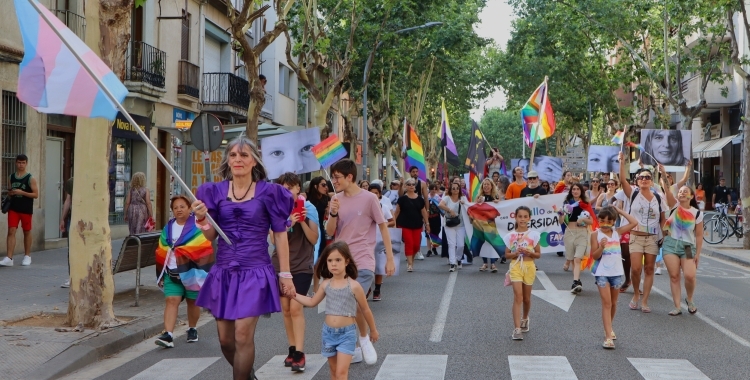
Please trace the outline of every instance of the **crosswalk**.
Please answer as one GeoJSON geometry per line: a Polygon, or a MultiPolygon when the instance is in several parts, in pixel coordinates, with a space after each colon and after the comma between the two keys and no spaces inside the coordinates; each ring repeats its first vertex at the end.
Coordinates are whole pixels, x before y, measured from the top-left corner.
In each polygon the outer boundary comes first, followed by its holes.
{"type": "MultiPolygon", "coordinates": [[[[375,380],[445,380],[448,362],[448,355],[411,355],[387,354],[376,375],[375,380]]],[[[547,379],[578,380],[577,375],[565,356],[512,355],[507,357],[511,380],[547,379]]],[[[629,362],[645,380],[675,379],[686,380],[711,380],[689,361],[681,359],[627,358],[629,362]]],[[[200,379],[203,371],[220,359],[220,357],[164,359],[130,378],[130,380],[161,380],[166,372],[171,378],[188,379],[200,379]]],[[[306,369],[304,373],[294,373],[283,365],[284,355],[276,355],[257,370],[257,377],[264,380],[312,380],[322,368],[327,366],[327,360],[319,354],[307,354],[306,359],[306,369]]],[[[356,371],[356,365],[351,370],[356,371]]]]}

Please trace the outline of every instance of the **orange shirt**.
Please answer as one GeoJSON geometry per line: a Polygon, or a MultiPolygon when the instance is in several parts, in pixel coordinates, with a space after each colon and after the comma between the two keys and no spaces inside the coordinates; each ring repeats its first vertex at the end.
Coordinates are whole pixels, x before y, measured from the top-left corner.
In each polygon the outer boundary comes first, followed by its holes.
{"type": "Polygon", "coordinates": [[[695,191],[696,201],[704,201],[705,197],[705,190],[697,190],[695,191]]]}
{"type": "Polygon", "coordinates": [[[526,186],[526,182],[521,183],[523,184],[517,184],[514,180],[508,187],[506,191],[505,198],[507,200],[520,198],[521,196],[521,190],[523,190],[526,186]]]}

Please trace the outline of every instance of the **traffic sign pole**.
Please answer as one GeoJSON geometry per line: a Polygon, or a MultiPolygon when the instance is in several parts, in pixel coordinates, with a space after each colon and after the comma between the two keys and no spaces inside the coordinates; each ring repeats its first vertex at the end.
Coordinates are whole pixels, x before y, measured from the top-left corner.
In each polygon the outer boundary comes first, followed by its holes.
{"type": "Polygon", "coordinates": [[[211,153],[209,150],[209,132],[208,134],[209,127],[208,122],[208,118],[206,113],[201,113],[202,131],[204,150],[203,152],[204,156],[204,166],[205,182],[212,182],[212,177],[210,167],[211,163],[210,162],[211,153]]]}

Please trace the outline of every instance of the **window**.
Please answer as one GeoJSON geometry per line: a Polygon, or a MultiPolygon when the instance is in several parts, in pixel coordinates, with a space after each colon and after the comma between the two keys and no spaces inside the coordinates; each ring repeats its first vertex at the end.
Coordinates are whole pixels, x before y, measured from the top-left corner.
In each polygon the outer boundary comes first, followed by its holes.
{"type": "Polygon", "coordinates": [[[279,70],[279,93],[291,98],[291,86],[290,82],[292,77],[291,70],[287,67],[283,65],[280,65],[279,70]]]}
{"type": "Polygon", "coordinates": [[[7,190],[10,184],[8,183],[10,174],[15,172],[15,157],[19,154],[25,153],[26,141],[26,106],[18,100],[15,92],[6,91],[2,91],[2,135],[0,139],[2,142],[2,189],[3,195],[7,190]]]}
{"type": "Polygon", "coordinates": [[[190,20],[191,14],[186,12],[184,9],[182,12],[183,17],[182,21],[181,38],[181,59],[189,61],[190,59],[190,20]]]}
{"type": "Polygon", "coordinates": [[[118,137],[112,137],[112,143],[109,173],[109,188],[110,194],[109,217],[109,222],[111,225],[118,224],[125,224],[124,217],[125,215],[124,210],[125,200],[130,188],[129,189],[132,167],[132,140],[118,137]]]}

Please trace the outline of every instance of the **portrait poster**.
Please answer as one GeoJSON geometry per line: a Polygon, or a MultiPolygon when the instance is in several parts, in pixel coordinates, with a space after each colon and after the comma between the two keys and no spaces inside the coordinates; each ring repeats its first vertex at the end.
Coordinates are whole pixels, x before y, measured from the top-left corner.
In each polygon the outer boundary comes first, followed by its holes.
{"type": "Polygon", "coordinates": [[[655,166],[659,163],[665,166],[666,172],[671,172],[684,171],[684,166],[691,160],[692,140],[692,132],[689,130],[645,129],[642,129],[640,143],[644,150],[640,152],[643,165],[655,166]]]}
{"type": "Polygon", "coordinates": [[[123,145],[118,144],[116,150],[116,159],[117,163],[125,163],[125,149],[123,145]]]}
{"type": "Polygon", "coordinates": [[[587,172],[606,173],[619,173],[619,166],[618,155],[620,151],[620,146],[593,145],[589,147],[589,152],[587,158],[587,172]]]}
{"type": "Polygon", "coordinates": [[[125,181],[118,180],[117,182],[116,180],[115,191],[115,195],[118,196],[124,196],[125,194],[125,181]]]}
{"type": "MultiPolygon", "coordinates": [[[[550,183],[560,181],[562,177],[563,169],[563,162],[562,158],[547,156],[536,156],[534,160],[533,170],[537,172],[539,176],[540,182],[546,181],[550,183]]],[[[520,166],[524,171],[524,178],[526,178],[529,170],[530,158],[515,158],[511,160],[511,167],[508,171],[511,182],[514,178],[512,172],[515,168],[520,166]]]]}
{"type": "Polygon", "coordinates": [[[263,163],[268,173],[268,178],[272,180],[277,178],[287,172],[292,172],[296,174],[302,174],[320,170],[321,166],[311,148],[320,143],[320,135],[319,128],[315,127],[298,131],[286,133],[261,139],[261,151],[263,163]]]}
{"type": "Polygon", "coordinates": [[[125,179],[125,165],[123,164],[117,164],[115,167],[116,179],[125,179]]]}
{"type": "Polygon", "coordinates": [[[123,197],[115,197],[115,212],[123,212],[124,210],[124,202],[125,198],[123,197]]]}

